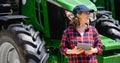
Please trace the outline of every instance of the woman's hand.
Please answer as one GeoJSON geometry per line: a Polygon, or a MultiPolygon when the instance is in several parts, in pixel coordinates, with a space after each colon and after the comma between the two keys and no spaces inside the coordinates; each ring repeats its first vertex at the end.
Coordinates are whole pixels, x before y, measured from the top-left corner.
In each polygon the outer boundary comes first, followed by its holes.
{"type": "Polygon", "coordinates": [[[74,49],[68,49],[66,52],[66,54],[80,54],[84,52],[85,51],[81,48],[77,48],[76,45],[74,49]]]}
{"type": "Polygon", "coordinates": [[[85,53],[87,55],[92,55],[94,53],[98,53],[98,52],[97,48],[91,48],[90,50],[86,50],[85,53]]]}
{"type": "Polygon", "coordinates": [[[77,48],[75,45],[75,48],[73,50],[74,54],[80,54],[84,52],[84,49],[80,48],[77,48]]]}

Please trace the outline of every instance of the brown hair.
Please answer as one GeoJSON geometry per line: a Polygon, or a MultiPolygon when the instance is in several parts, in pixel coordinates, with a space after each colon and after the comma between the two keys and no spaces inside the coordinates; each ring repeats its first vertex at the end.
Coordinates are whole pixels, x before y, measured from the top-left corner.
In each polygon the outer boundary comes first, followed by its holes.
{"type": "MultiPolygon", "coordinates": [[[[76,27],[80,25],[80,20],[76,15],[71,19],[73,20],[70,20],[69,24],[75,26],[76,27]]],[[[82,12],[81,12],[77,14],[82,14],[82,12]]]]}

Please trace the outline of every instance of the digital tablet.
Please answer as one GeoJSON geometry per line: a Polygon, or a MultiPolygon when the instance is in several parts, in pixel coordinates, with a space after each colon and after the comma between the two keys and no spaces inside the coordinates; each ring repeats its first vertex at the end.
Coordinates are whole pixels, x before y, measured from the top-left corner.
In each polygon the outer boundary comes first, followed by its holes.
{"type": "Polygon", "coordinates": [[[77,48],[83,48],[85,50],[90,50],[92,46],[91,44],[83,43],[78,43],[77,46],[77,48]]]}

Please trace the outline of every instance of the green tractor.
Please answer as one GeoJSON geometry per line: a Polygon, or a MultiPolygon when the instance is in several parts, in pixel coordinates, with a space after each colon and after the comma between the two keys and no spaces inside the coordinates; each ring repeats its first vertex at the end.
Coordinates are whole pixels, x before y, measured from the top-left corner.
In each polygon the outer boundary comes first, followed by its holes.
{"type": "MultiPolygon", "coordinates": [[[[67,16],[66,11],[67,11],[71,12],[76,5],[81,4],[86,5],[88,8],[96,10],[95,11],[91,17],[91,25],[95,26],[102,35],[101,34],[101,38],[103,46],[103,50],[104,50],[102,54],[98,56],[98,59],[99,63],[108,63],[109,60],[109,63],[119,63],[120,59],[119,51],[120,47],[120,43],[116,41],[114,41],[118,39],[112,40],[115,38],[107,38],[112,36],[113,35],[107,36],[109,35],[103,35],[106,34],[101,32],[103,31],[102,28],[107,26],[105,22],[105,26],[101,25],[101,21],[106,21],[101,19],[105,19],[109,21],[111,19],[104,17],[104,13],[106,17],[106,14],[108,15],[107,17],[111,17],[110,12],[99,10],[97,12],[97,7],[89,0],[45,0],[0,0],[0,63],[67,63],[67,60],[65,56],[61,55],[61,54],[59,50],[59,46],[61,41],[61,37],[64,29],[69,25],[69,19],[67,16]],[[94,15],[97,18],[93,18],[94,15]]],[[[113,23],[112,23],[116,28],[114,29],[118,29],[118,26],[113,23]]],[[[107,27],[109,27],[108,24],[107,27]]],[[[118,33],[120,32],[118,31],[117,31],[118,33]]],[[[108,28],[107,31],[109,30],[108,28]]]]}
{"type": "Polygon", "coordinates": [[[98,9],[97,14],[97,18],[96,23],[97,21],[96,26],[97,24],[96,28],[98,29],[99,33],[108,37],[117,41],[120,41],[120,31],[119,33],[120,29],[120,24],[119,26],[120,22],[119,24],[120,18],[119,17],[120,15],[119,10],[120,8],[118,7],[120,3],[120,1],[118,0],[90,0],[94,3],[95,3],[98,9]]]}

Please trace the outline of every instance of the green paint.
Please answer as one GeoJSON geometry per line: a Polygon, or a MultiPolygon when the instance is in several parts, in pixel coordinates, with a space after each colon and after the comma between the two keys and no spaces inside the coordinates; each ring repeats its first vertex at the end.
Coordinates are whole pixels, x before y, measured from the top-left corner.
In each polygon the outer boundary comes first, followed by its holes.
{"type": "Polygon", "coordinates": [[[63,6],[62,7],[70,11],[72,11],[75,6],[78,5],[84,5],[91,9],[95,9],[93,10],[97,11],[97,9],[95,5],[89,0],[73,0],[75,1],[71,0],[73,1],[69,0],[57,0],[55,1],[59,3],[63,6]]]}

